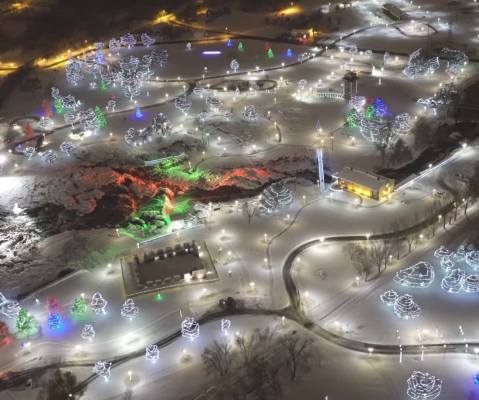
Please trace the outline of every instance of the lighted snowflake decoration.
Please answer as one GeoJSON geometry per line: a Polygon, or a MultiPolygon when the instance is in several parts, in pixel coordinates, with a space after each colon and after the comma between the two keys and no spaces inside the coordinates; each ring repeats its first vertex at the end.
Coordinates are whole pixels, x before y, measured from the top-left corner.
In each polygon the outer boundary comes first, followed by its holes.
{"type": "Polygon", "coordinates": [[[442,385],[442,381],[434,376],[429,374],[418,371],[414,371],[410,377],[407,381],[407,394],[411,399],[416,400],[432,400],[437,398],[441,393],[442,385]]]}
{"type": "Polygon", "coordinates": [[[395,282],[404,286],[415,287],[429,287],[432,283],[434,279],[435,275],[433,266],[430,263],[422,261],[410,267],[405,268],[397,272],[394,278],[395,282]]]}
{"type": "Polygon", "coordinates": [[[181,332],[182,336],[191,340],[192,341],[199,336],[200,331],[200,327],[197,321],[192,317],[187,317],[182,321],[181,326],[181,332]]]}

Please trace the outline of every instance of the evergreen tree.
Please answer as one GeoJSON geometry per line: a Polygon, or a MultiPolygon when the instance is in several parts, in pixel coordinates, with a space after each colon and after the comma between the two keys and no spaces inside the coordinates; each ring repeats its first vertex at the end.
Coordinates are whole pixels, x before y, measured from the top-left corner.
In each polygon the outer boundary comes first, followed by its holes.
{"type": "Polygon", "coordinates": [[[239,42],[237,49],[240,52],[244,52],[245,48],[245,47],[242,42],[239,42]]]}
{"type": "Polygon", "coordinates": [[[107,124],[106,120],[103,113],[99,107],[100,106],[96,106],[95,109],[96,118],[97,122],[97,126],[100,128],[105,128],[107,124]]]}
{"type": "Polygon", "coordinates": [[[87,305],[85,299],[82,297],[80,297],[75,299],[71,309],[71,313],[75,316],[78,316],[86,313],[87,311],[87,305]]]}
{"type": "Polygon", "coordinates": [[[54,101],[54,106],[55,110],[58,115],[62,115],[65,111],[63,106],[59,98],[54,101]]]}
{"type": "Polygon", "coordinates": [[[102,80],[100,85],[100,89],[103,91],[107,91],[109,89],[108,84],[104,81],[102,80]]]}
{"type": "Polygon", "coordinates": [[[274,54],[272,48],[269,48],[268,52],[267,53],[268,58],[274,58],[274,54]]]}
{"type": "Polygon", "coordinates": [[[37,325],[33,317],[29,315],[26,309],[22,308],[19,313],[16,322],[16,326],[17,332],[20,337],[27,337],[31,336],[35,334],[37,330],[37,325]]]}

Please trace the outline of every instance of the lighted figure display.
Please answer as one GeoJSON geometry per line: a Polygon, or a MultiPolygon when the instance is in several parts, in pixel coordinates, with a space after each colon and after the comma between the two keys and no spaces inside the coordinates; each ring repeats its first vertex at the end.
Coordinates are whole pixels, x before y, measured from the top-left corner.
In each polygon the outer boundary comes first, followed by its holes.
{"type": "Polygon", "coordinates": [[[209,112],[218,112],[222,109],[223,105],[223,103],[219,98],[212,96],[207,96],[206,101],[207,108],[209,112]]]}
{"type": "Polygon", "coordinates": [[[155,43],[155,39],[149,36],[148,33],[145,32],[141,34],[140,38],[142,43],[145,47],[149,47],[155,43]]]}
{"type": "Polygon", "coordinates": [[[395,274],[394,279],[395,282],[404,286],[415,287],[429,287],[432,283],[434,279],[435,275],[433,266],[430,263],[422,261],[410,267],[402,269],[395,274]]]}
{"type": "Polygon", "coordinates": [[[414,371],[408,379],[407,382],[407,395],[413,400],[431,400],[435,399],[440,396],[442,388],[442,381],[434,376],[429,374],[418,371],[414,371]]]}
{"type": "Polygon", "coordinates": [[[228,334],[228,330],[230,329],[231,325],[231,321],[227,319],[222,319],[221,322],[220,329],[221,327],[221,332],[226,335],[228,334]]]}
{"type": "Polygon", "coordinates": [[[463,288],[465,292],[470,293],[475,293],[479,291],[479,276],[474,274],[466,277],[463,282],[463,288]]]}
{"type": "Polygon", "coordinates": [[[120,37],[120,41],[121,45],[125,47],[130,48],[134,47],[136,43],[136,39],[135,36],[130,33],[128,33],[120,37]]]}
{"type": "Polygon", "coordinates": [[[464,244],[460,245],[452,255],[452,259],[457,262],[461,261],[466,260],[466,250],[464,244]]]}
{"type": "Polygon", "coordinates": [[[243,114],[243,119],[248,122],[253,122],[257,121],[258,117],[258,114],[254,105],[247,105],[244,107],[243,114]]]}
{"type": "Polygon", "coordinates": [[[402,319],[413,319],[419,317],[421,313],[421,309],[418,304],[415,303],[411,295],[405,294],[406,295],[399,296],[396,300],[394,304],[394,311],[397,316],[402,319]]]}
{"type": "Polygon", "coordinates": [[[192,317],[187,317],[182,321],[181,326],[181,332],[182,336],[191,340],[192,341],[199,336],[200,331],[200,327],[197,321],[192,317]]]}
{"type": "Polygon", "coordinates": [[[55,151],[51,150],[49,150],[42,155],[42,160],[46,163],[50,165],[54,163],[55,162],[57,158],[57,154],[55,151]]]}
{"type": "Polygon", "coordinates": [[[395,136],[408,134],[410,132],[412,125],[412,121],[411,116],[407,113],[403,113],[394,117],[391,128],[393,133],[395,136]]]}
{"type": "Polygon", "coordinates": [[[157,64],[161,67],[165,67],[168,61],[169,55],[168,56],[168,51],[165,49],[154,49],[151,54],[153,63],[157,64]]]}
{"type": "Polygon", "coordinates": [[[440,68],[439,60],[438,56],[428,57],[422,49],[418,49],[410,54],[408,63],[405,69],[403,70],[404,74],[410,78],[414,78],[418,76],[434,73],[436,71],[440,68]]]}
{"type": "Polygon", "coordinates": [[[62,318],[60,314],[56,313],[51,313],[53,314],[50,314],[47,322],[50,329],[56,329],[60,328],[62,322],[62,318]]]}
{"type": "Polygon", "coordinates": [[[82,79],[83,79],[82,70],[82,65],[80,61],[76,59],[70,59],[67,63],[65,68],[66,74],[66,78],[68,83],[73,86],[77,86],[82,79]]]}
{"type": "Polygon", "coordinates": [[[110,362],[100,360],[100,361],[95,362],[95,364],[92,371],[99,376],[103,377],[106,381],[108,381],[110,377],[111,373],[111,367],[112,363],[110,362]]]}
{"type": "Polygon", "coordinates": [[[192,46],[191,42],[188,42],[186,45],[186,51],[190,51],[192,50],[192,46]]]}
{"type": "Polygon", "coordinates": [[[115,38],[111,38],[109,42],[109,46],[108,46],[111,53],[115,53],[118,54],[121,47],[121,41],[115,38]]]}
{"type": "Polygon", "coordinates": [[[70,156],[75,147],[73,143],[71,142],[62,142],[59,147],[59,150],[69,156],[70,156]]]}
{"type": "Polygon", "coordinates": [[[155,361],[159,359],[159,350],[157,345],[153,344],[149,344],[146,348],[145,358],[148,360],[155,361]]]}
{"type": "Polygon", "coordinates": [[[298,81],[297,85],[299,89],[299,90],[304,91],[307,86],[308,82],[308,81],[304,79],[300,79],[302,80],[298,81]]]}
{"type": "Polygon", "coordinates": [[[92,108],[90,108],[81,111],[78,113],[79,121],[83,131],[89,131],[94,132],[96,131],[98,127],[98,123],[97,116],[95,112],[92,108]]]}
{"type": "Polygon", "coordinates": [[[101,293],[97,292],[93,294],[92,299],[90,305],[91,310],[96,314],[105,314],[105,309],[108,303],[102,296],[101,293]]]}
{"type": "Polygon", "coordinates": [[[135,116],[137,119],[141,119],[143,116],[143,114],[139,105],[136,105],[135,110],[135,116]]]}
{"type": "Polygon", "coordinates": [[[387,290],[387,291],[383,293],[380,297],[381,301],[388,306],[393,306],[396,301],[398,297],[398,295],[396,291],[392,290],[387,290]]]}
{"type": "Polygon", "coordinates": [[[238,72],[240,66],[238,61],[235,59],[233,59],[230,63],[230,67],[233,73],[234,71],[234,73],[238,72]]]}
{"type": "Polygon", "coordinates": [[[107,111],[111,113],[116,111],[116,101],[113,99],[109,99],[111,100],[108,100],[106,107],[105,107],[107,111]]]}
{"type": "Polygon", "coordinates": [[[227,44],[226,44],[228,48],[229,48],[233,47],[233,41],[230,39],[228,39],[227,42],[227,44]]]}
{"type": "Polygon", "coordinates": [[[31,159],[36,153],[36,151],[34,147],[32,146],[26,146],[23,153],[27,159],[31,159]]]}
{"type": "Polygon", "coordinates": [[[95,335],[95,331],[93,326],[89,324],[87,324],[83,326],[83,327],[80,335],[82,339],[91,341],[94,339],[95,335]]]}
{"type": "Polygon", "coordinates": [[[139,312],[139,308],[137,307],[132,299],[126,299],[121,309],[121,316],[124,318],[130,319],[130,320],[138,316],[139,312]]]}

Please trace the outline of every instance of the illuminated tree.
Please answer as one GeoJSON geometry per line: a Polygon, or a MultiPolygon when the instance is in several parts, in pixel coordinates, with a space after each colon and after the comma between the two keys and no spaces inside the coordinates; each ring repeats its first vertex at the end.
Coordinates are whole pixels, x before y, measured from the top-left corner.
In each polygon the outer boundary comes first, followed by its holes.
{"type": "Polygon", "coordinates": [[[155,39],[149,36],[148,33],[144,32],[145,33],[142,33],[140,38],[142,43],[145,47],[149,47],[155,43],[155,39]]]}
{"type": "Polygon", "coordinates": [[[100,106],[96,106],[95,109],[95,113],[96,117],[97,125],[99,128],[105,128],[107,124],[106,120],[103,113],[99,107],[100,106]]]}
{"type": "Polygon", "coordinates": [[[84,315],[87,311],[87,305],[85,300],[83,297],[79,297],[75,299],[73,304],[71,308],[71,312],[73,316],[79,316],[84,315]]]}
{"type": "Polygon", "coordinates": [[[274,54],[272,48],[269,48],[268,52],[267,53],[268,58],[274,58],[274,54]]]}
{"type": "Polygon", "coordinates": [[[238,47],[237,45],[237,50],[240,52],[244,52],[245,48],[245,47],[242,42],[239,42],[238,47]]]}
{"type": "Polygon", "coordinates": [[[22,338],[26,338],[35,335],[37,332],[38,327],[36,322],[33,317],[29,315],[26,309],[22,308],[20,311],[16,320],[16,327],[18,336],[22,338]]]}
{"type": "Polygon", "coordinates": [[[54,103],[54,107],[57,114],[62,115],[65,111],[62,103],[60,99],[55,99],[54,103]]]}

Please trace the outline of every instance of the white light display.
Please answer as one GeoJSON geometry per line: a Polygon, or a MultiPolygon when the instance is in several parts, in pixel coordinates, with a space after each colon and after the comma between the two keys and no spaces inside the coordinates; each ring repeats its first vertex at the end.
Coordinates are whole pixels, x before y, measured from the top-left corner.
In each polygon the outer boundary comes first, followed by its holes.
{"type": "Polygon", "coordinates": [[[27,159],[31,159],[36,153],[36,151],[35,147],[31,146],[26,146],[23,152],[25,156],[27,159]]]}
{"type": "Polygon", "coordinates": [[[380,297],[380,300],[385,304],[388,306],[393,306],[399,296],[398,295],[396,291],[392,290],[387,290],[387,291],[383,293],[380,297]]]}
{"type": "Polygon", "coordinates": [[[193,90],[193,94],[194,94],[201,97],[203,96],[204,89],[200,86],[196,85],[193,90]]]}
{"type": "Polygon", "coordinates": [[[452,254],[452,252],[444,246],[442,245],[437,249],[436,249],[434,253],[434,257],[441,259],[445,258],[449,258],[452,254]]]}
{"type": "Polygon", "coordinates": [[[359,111],[363,110],[364,107],[366,103],[366,98],[363,96],[353,96],[350,100],[349,102],[352,107],[357,111],[359,112],[359,111]]]}
{"type": "Polygon", "coordinates": [[[84,131],[96,131],[98,127],[98,123],[97,118],[95,111],[91,108],[89,108],[81,111],[78,113],[78,117],[79,123],[84,131]]]}
{"type": "Polygon", "coordinates": [[[414,371],[408,379],[407,382],[407,394],[411,399],[416,400],[431,400],[435,399],[440,396],[442,388],[442,381],[434,376],[429,374],[418,371],[414,371]]]}
{"type": "Polygon", "coordinates": [[[431,74],[438,70],[440,66],[438,57],[427,57],[425,53],[422,49],[418,49],[410,54],[408,64],[404,70],[404,74],[410,78],[414,78],[421,75],[431,74]]]}
{"type": "Polygon", "coordinates": [[[407,113],[403,113],[394,117],[391,128],[394,135],[404,135],[410,132],[412,124],[412,120],[410,115],[407,113]]]}
{"type": "Polygon", "coordinates": [[[230,68],[234,73],[238,72],[240,66],[238,61],[235,59],[233,59],[230,63],[230,68]]]}
{"type": "Polygon", "coordinates": [[[0,291],[0,313],[4,315],[8,318],[16,318],[18,315],[21,309],[20,304],[16,301],[11,300],[7,299],[0,291]]]}
{"type": "Polygon", "coordinates": [[[404,286],[415,287],[429,287],[433,281],[435,276],[434,269],[430,263],[422,261],[412,266],[402,269],[395,274],[394,279],[395,282],[404,286]]]}
{"type": "Polygon", "coordinates": [[[174,104],[177,109],[184,113],[186,113],[190,110],[192,103],[190,99],[184,95],[182,95],[174,99],[174,104]]]}
{"type": "Polygon", "coordinates": [[[111,113],[115,112],[116,108],[116,101],[112,99],[108,100],[106,107],[105,107],[107,111],[111,113]]]}
{"type": "Polygon", "coordinates": [[[152,56],[153,63],[157,64],[161,67],[167,66],[166,65],[168,61],[168,51],[165,49],[154,49],[151,54],[152,56]]]}
{"type": "Polygon", "coordinates": [[[57,157],[57,153],[52,150],[49,150],[42,155],[42,160],[48,164],[52,164],[56,161],[57,157]]]}
{"type": "Polygon", "coordinates": [[[121,309],[121,317],[129,319],[131,320],[139,315],[139,308],[137,307],[132,299],[126,299],[121,309]]]}
{"type": "Polygon", "coordinates": [[[128,33],[120,37],[120,41],[121,45],[125,47],[130,48],[134,47],[136,43],[136,39],[135,36],[130,33],[128,33]]]}
{"type": "Polygon", "coordinates": [[[442,258],[440,262],[441,267],[447,272],[448,272],[455,266],[455,262],[449,257],[444,257],[446,258],[442,258]]]}
{"type": "Polygon", "coordinates": [[[77,86],[83,77],[82,74],[82,66],[80,61],[76,59],[70,59],[67,63],[65,68],[66,74],[66,78],[69,84],[74,85],[72,86],[77,86]]]}
{"type": "Polygon", "coordinates": [[[221,322],[221,332],[226,335],[231,326],[231,321],[227,319],[222,319],[221,322]]]}
{"type": "Polygon", "coordinates": [[[291,204],[293,201],[293,196],[292,192],[285,184],[281,182],[277,182],[272,184],[263,191],[260,199],[258,208],[260,212],[265,213],[271,213],[291,204]]]}
{"type": "Polygon", "coordinates": [[[108,303],[102,296],[101,293],[97,292],[93,294],[92,299],[90,305],[91,310],[96,314],[105,314],[105,309],[108,303]]]}
{"type": "Polygon", "coordinates": [[[186,47],[186,51],[190,51],[192,50],[192,46],[191,42],[187,42],[186,47]]]}
{"type": "Polygon", "coordinates": [[[100,361],[95,362],[95,364],[93,368],[93,373],[97,374],[98,376],[102,377],[107,381],[109,380],[111,373],[111,369],[112,363],[110,362],[100,360],[100,361]]]}
{"type": "Polygon", "coordinates": [[[419,317],[421,313],[421,309],[418,304],[415,303],[412,296],[408,294],[398,296],[394,304],[394,311],[397,316],[402,319],[413,319],[419,317]]]}
{"type": "Polygon", "coordinates": [[[479,269],[479,251],[475,250],[467,253],[465,259],[466,263],[475,270],[479,269]]]}
{"type": "Polygon", "coordinates": [[[159,350],[157,345],[153,344],[149,344],[146,348],[145,353],[145,357],[146,359],[154,362],[159,359],[159,350]]]}
{"type": "Polygon", "coordinates": [[[93,326],[89,324],[87,324],[83,326],[83,327],[80,335],[82,339],[91,341],[94,339],[95,335],[96,334],[93,326]]]}
{"type": "Polygon", "coordinates": [[[308,81],[304,79],[300,79],[302,80],[298,81],[297,85],[299,89],[299,90],[304,91],[306,88],[308,84],[308,81]]]}
{"type": "Polygon", "coordinates": [[[166,115],[166,114],[160,112],[153,118],[152,127],[151,125],[153,134],[164,137],[171,133],[172,129],[171,123],[166,115]]]}
{"type": "Polygon", "coordinates": [[[373,53],[372,50],[369,49],[364,52],[364,53],[367,58],[371,58],[373,57],[373,53]]]}
{"type": "Polygon", "coordinates": [[[455,269],[451,269],[447,274],[441,281],[441,288],[449,293],[458,293],[462,287],[465,274],[463,270],[457,268],[455,269]]]}
{"type": "Polygon", "coordinates": [[[54,123],[52,119],[51,118],[42,116],[38,122],[38,127],[42,129],[47,131],[52,129],[54,125],[54,123]]]}
{"type": "Polygon", "coordinates": [[[111,38],[109,42],[109,50],[113,53],[117,53],[118,55],[119,50],[121,47],[121,41],[115,38],[111,38]]]}
{"type": "Polygon", "coordinates": [[[243,114],[243,119],[248,122],[253,122],[257,121],[258,117],[258,114],[254,105],[247,105],[244,107],[243,114]]]}
{"type": "Polygon", "coordinates": [[[72,142],[62,142],[59,147],[60,151],[61,151],[65,153],[69,156],[70,156],[75,147],[72,142]]]}
{"type": "Polygon", "coordinates": [[[206,101],[207,107],[209,112],[216,112],[220,111],[223,106],[223,103],[219,98],[211,96],[207,96],[206,101]]]}
{"type": "Polygon", "coordinates": [[[466,277],[463,282],[463,288],[465,292],[470,293],[475,293],[479,291],[479,275],[478,275],[473,274],[466,277]]]}
{"type": "Polygon", "coordinates": [[[452,259],[457,262],[462,261],[466,259],[466,250],[464,245],[462,244],[461,244],[452,255],[452,259]]]}
{"type": "Polygon", "coordinates": [[[155,39],[149,36],[148,33],[145,32],[141,34],[140,38],[142,43],[145,47],[149,47],[155,43],[155,39]]]}
{"type": "Polygon", "coordinates": [[[192,341],[199,336],[200,331],[200,327],[197,321],[192,317],[187,317],[182,321],[181,326],[181,332],[182,336],[191,340],[192,341]]]}

